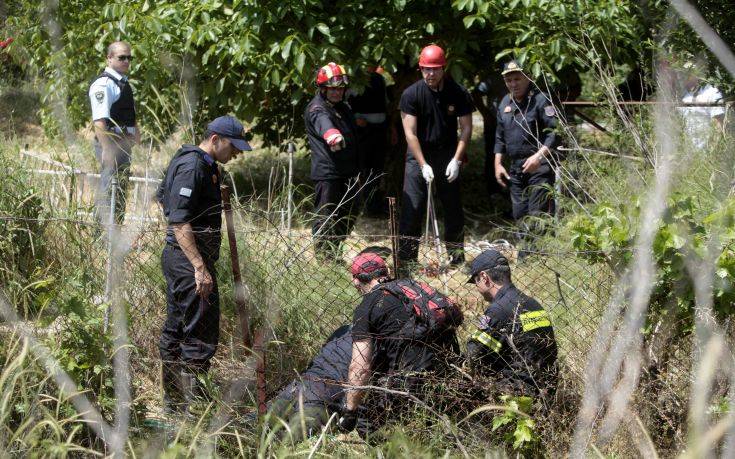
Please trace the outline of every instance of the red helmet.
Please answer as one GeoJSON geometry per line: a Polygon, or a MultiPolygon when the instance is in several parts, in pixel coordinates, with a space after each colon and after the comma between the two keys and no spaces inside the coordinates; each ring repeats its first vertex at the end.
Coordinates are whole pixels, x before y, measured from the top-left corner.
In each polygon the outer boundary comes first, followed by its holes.
{"type": "Polygon", "coordinates": [[[316,77],[316,84],[320,87],[343,87],[349,84],[347,73],[345,70],[344,66],[331,62],[320,68],[316,77]]]}
{"type": "Polygon", "coordinates": [[[377,277],[387,275],[387,267],[383,258],[374,253],[367,252],[360,254],[354,258],[350,270],[353,277],[356,277],[360,280],[365,282],[377,277]]]}
{"type": "Polygon", "coordinates": [[[442,67],[446,65],[446,60],[444,51],[441,47],[432,44],[427,46],[423,48],[420,54],[419,61],[419,67],[435,68],[442,67]]]}

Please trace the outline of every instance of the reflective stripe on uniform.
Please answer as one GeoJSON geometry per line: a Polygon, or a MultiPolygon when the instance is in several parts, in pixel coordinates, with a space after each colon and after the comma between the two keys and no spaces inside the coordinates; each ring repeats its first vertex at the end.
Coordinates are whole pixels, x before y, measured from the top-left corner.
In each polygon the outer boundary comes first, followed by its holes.
{"type": "Polygon", "coordinates": [[[481,330],[477,330],[470,338],[483,344],[489,348],[494,352],[499,353],[502,346],[501,342],[495,339],[489,334],[481,330]]]}
{"type": "Polygon", "coordinates": [[[520,317],[521,322],[523,331],[526,332],[539,328],[548,327],[552,326],[547,312],[548,311],[542,310],[538,310],[536,311],[532,311],[521,314],[520,317]]]}

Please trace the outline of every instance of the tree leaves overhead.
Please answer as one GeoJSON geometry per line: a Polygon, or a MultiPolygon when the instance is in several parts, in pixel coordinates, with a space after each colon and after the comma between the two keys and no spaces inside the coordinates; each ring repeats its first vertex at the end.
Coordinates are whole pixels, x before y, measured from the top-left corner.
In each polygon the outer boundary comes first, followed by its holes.
{"type": "Polygon", "coordinates": [[[264,0],[99,1],[59,0],[56,10],[33,2],[14,2],[9,24],[26,51],[26,64],[43,76],[59,74],[68,88],[65,103],[75,126],[88,122],[87,85],[103,67],[105,46],[117,38],[131,42],[136,60],[130,73],[139,100],[147,109],[142,111],[143,122],[166,134],[181,121],[180,107],[193,103],[195,122],[230,111],[252,122],[274,140],[301,128],[300,112],[312,90],[316,69],[328,61],[344,63],[352,71],[357,88],[366,81],[365,66],[380,64],[401,83],[417,77],[416,64],[420,48],[433,41],[446,47],[453,77],[471,84],[473,78],[497,71],[498,61],[514,55],[524,61],[535,74],[546,72],[551,75],[567,66],[581,65],[585,55],[580,43],[604,46],[618,61],[634,61],[643,31],[632,2],[577,0],[502,0],[498,1],[458,0],[397,0],[382,2],[304,0],[288,2],[264,0]],[[194,94],[197,100],[183,101],[184,94],[194,94]],[[59,27],[58,40],[54,38],[53,23],[59,27]]]}

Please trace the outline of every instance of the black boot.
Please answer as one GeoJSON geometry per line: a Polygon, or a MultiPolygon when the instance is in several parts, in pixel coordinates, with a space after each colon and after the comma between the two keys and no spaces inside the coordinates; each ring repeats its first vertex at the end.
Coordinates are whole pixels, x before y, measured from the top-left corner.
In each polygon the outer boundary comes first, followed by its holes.
{"type": "Polygon", "coordinates": [[[194,418],[198,418],[201,413],[202,405],[208,401],[203,387],[200,380],[201,373],[195,373],[183,370],[181,372],[181,378],[183,386],[183,392],[186,405],[186,412],[189,417],[194,418]]]}
{"type": "Polygon", "coordinates": [[[174,416],[183,412],[186,410],[186,403],[181,378],[181,373],[180,366],[175,363],[168,363],[164,362],[162,366],[162,379],[163,391],[164,415],[169,416],[174,416]]]}

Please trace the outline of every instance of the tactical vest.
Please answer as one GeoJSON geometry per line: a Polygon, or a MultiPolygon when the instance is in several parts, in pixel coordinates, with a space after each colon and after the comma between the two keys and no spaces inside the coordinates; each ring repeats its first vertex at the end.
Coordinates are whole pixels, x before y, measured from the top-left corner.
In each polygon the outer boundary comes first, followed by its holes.
{"type": "Polygon", "coordinates": [[[110,118],[106,120],[108,128],[121,127],[131,127],[136,126],[136,116],[133,93],[132,89],[128,81],[124,79],[119,80],[107,72],[104,72],[94,79],[96,80],[103,77],[108,77],[120,88],[121,92],[120,96],[116,102],[111,105],[110,112],[110,118]]]}

